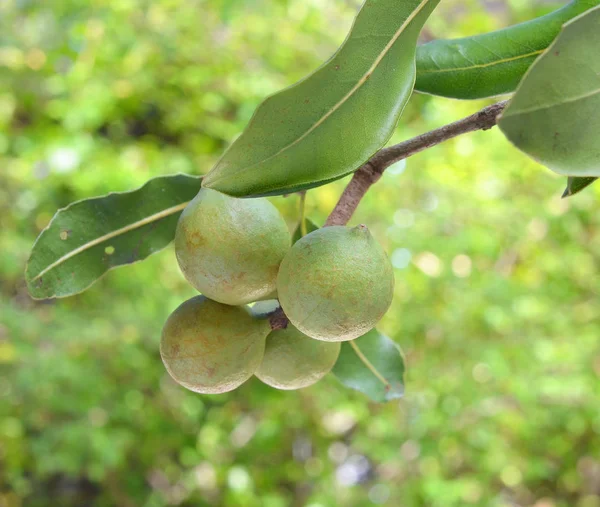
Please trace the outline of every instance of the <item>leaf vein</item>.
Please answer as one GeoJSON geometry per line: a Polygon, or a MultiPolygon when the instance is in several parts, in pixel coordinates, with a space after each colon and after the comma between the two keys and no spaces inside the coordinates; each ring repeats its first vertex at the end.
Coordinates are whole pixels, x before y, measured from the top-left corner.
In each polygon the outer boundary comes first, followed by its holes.
{"type": "Polygon", "coordinates": [[[137,221],[124,227],[117,229],[86,243],[67,253],[45,268],[39,273],[30,280],[35,281],[56,267],[79,254],[95,246],[120,235],[144,226],[183,210],[189,201],[171,207],[137,221]]]}
{"type": "Polygon", "coordinates": [[[496,60],[482,64],[475,64],[468,66],[463,67],[441,68],[429,70],[420,70],[417,66],[417,74],[421,75],[426,74],[432,74],[453,72],[470,70],[478,68],[484,68],[510,62],[515,61],[537,55],[541,54],[545,50],[543,49],[541,50],[537,50],[530,53],[520,55],[512,57],[496,60]]]}
{"type": "MultiPolygon", "coordinates": [[[[370,76],[374,72],[406,28],[431,0],[423,0],[407,18],[398,29],[388,43],[377,57],[371,66],[346,95],[341,99],[320,118],[303,134],[296,139],[273,154],[251,165],[241,168],[234,172],[214,178],[209,181],[211,185],[225,177],[230,177],[233,175],[245,172],[262,163],[264,163],[278,156],[299,143],[307,137],[319,127],[343,105],[368,81],[370,76]]],[[[206,180],[210,179],[210,172],[209,175],[206,180]]]]}
{"type": "Polygon", "coordinates": [[[587,93],[570,98],[564,100],[559,103],[552,103],[541,106],[537,106],[526,109],[518,110],[513,113],[510,112],[510,108],[506,109],[508,114],[504,114],[503,117],[518,116],[522,115],[553,108],[554,107],[559,107],[571,103],[586,99],[594,96],[600,93],[600,88],[587,93]]]}
{"type": "Polygon", "coordinates": [[[359,358],[377,379],[381,382],[388,388],[390,387],[390,384],[369,360],[360,349],[353,339],[349,343],[351,347],[352,347],[359,358]]]}

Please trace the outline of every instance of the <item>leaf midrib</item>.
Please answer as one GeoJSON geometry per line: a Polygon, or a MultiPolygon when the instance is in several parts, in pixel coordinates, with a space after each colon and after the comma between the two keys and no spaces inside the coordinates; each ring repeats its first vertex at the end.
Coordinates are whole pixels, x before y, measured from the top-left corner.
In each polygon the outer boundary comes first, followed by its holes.
{"type": "Polygon", "coordinates": [[[123,227],[99,237],[80,246],[64,255],[38,273],[36,276],[31,279],[32,282],[40,278],[53,269],[79,254],[89,249],[113,238],[149,224],[183,210],[190,201],[186,202],[170,207],[123,227]]]}
{"type": "MultiPolygon", "coordinates": [[[[596,88],[589,92],[573,97],[567,98],[558,103],[551,103],[538,106],[534,106],[527,109],[517,109],[512,113],[510,103],[501,116],[500,121],[504,118],[519,116],[549,109],[572,103],[592,97],[600,93],[600,88],[596,88]]],[[[585,13],[600,12],[600,6],[597,6],[571,19],[564,24],[562,30],[554,41],[544,50],[545,54],[530,67],[520,83],[523,84],[529,75],[536,68],[536,64],[541,64],[545,61],[545,57],[553,52],[560,51],[562,47],[562,39],[565,33],[570,30],[575,23],[577,19],[581,18],[585,13]]],[[[520,85],[516,92],[522,87],[520,85]]]]}
{"type": "Polygon", "coordinates": [[[359,359],[384,386],[386,390],[390,388],[391,385],[385,378],[369,360],[361,350],[354,340],[348,342],[355,352],[359,359]]]}
{"type": "Polygon", "coordinates": [[[513,57],[496,60],[483,64],[476,64],[464,67],[454,67],[443,69],[419,70],[417,66],[417,75],[434,74],[464,71],[480,68],[485,68],[515,61],[544,53],[545,49],[541,49],[525,54],[520,55],[513,57]]]}
{"type": "Polygon", "coordinates": [[[347,94],[330,109],[302,135],[272,155],[251,165],[239,169],[226,175],[214,178],[210,183],[213,184],[226,177],[230,178],[241,173],[249,170],[260,164],[265,163],[281,154],[299,143],[309,135],[321,125],[345,103],[367,82],[369,78],[407,27],[422,10],[431,0],[423,0],[407,18],[381,52],[367,71],[347,94]]]}
{"type": "Polygon", "coordinates": [[[507,109],[507,113],[502,116],[506,118],[510,117],[514,117],[522,115],[562,106],[568,104],[589,98],[594,96],[600,93],[600,87],[591,92],[564,100],[559,103],[552,103],[545,105],[541,106],[537,106],[526,109],[519,109],[511,113],[510,109],[507,109]]]}

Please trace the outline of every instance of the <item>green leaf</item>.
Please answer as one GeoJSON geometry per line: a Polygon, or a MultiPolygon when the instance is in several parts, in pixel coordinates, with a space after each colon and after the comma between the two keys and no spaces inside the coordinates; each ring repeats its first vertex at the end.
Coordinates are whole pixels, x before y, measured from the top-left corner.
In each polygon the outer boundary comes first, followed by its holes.
{"type": "Polygon", "coordinates": [[[403,377],[405,368],[400,349],[394,341],[373,329],[364,335],[350,342],[343,342],[339,357],[333,369],[333,374],[346,386],[364,393],[374,401],[382,402],[400,398],[404,395],[404,386],[403,377]]]}
{"type": "Polygon", "coordinates": [[[26,279],[30,294],[35,298],[65,297],[85,290],[110,269],[121,265],[134,263],[165,247],[174,237],[178,217],[187,204],[200,190],[201,178],[180,174],[152,179],[137,190],[78,201],[57,212],[46,229],[41,232],[33,247],[26,271],[26,279]]]}
{"type": "Polygon", "coordinates": [[[351,173],[386,143],[393,131],[413,88],[415,76],[414,62],[417,38],[422,26],[440,0],[367,0],[358,15],[346,42],[327,63],[305,79],[265,100],[257,110],[245,131],[229,148],[213,169],[205,177],[203,186],[239,197],[284,194],[321,185],[351,173]]]}
{"type": "Polygon", "coordinates": [[[519,149],[557,173],[569,176],[600,176],[600,7],[596,7],[567,23],[556,40],[528,71],[509,104],[499,118],[498,125],[507,138],[519,149]]]}
{"type": "Polygon", "coordinates": [[[415,89],[421,92],[459,99],[475,99],[513,92],[526,71],[540,54],[544,51],[557,35],[565,22],[599,4],[600,0],[574,0],[562,8],[545,16],[500,30],[470,37],[448,40],[436,40],[418,47],[416,56],[417,72],[415,89]]]}
{"type": "Polygon", "coordinates": [[[567,186],[562,196],[563,198],[572,196],[580,192],[587,187],[593,183],[598,178],[592,177],[569,177],[567,181],[567,186]]]}
{"type": "MultiPolygon", "coordinates": [[[[313,221],[308,218],[305,218],[306,234],[308,234],[320,228],[313,221]]],[[[298,224],[292,236],[292,244],[293,244],[303,237],[301,228],[301,224],[298,224]]]]}

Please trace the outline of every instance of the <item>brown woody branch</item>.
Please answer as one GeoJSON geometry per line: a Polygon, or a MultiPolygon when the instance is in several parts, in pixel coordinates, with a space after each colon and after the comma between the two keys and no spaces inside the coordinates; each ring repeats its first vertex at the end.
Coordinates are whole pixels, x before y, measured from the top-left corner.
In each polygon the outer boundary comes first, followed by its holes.
{"type": "MultiPolygon", "coordinates": [[[[325,226],[344,225],[349,221],[364,196],[371,186],[378,181],[385,170],[393,164],[426,149],[463,134],[479,130],[488,130],[496,125],[498,116],[506,106],[507,101],[503,101],[488,106],[469,116],[401,143],[382,149],[357,170],[343,192],[338,202],[326,220],[325,226]]],[[[279,309],[269,316],[272,329],[281,329],[286,327],[288,322],[283,310],[279,309]]]]}
{"type": "Polygon", "coordinates": [[[353,177],[342,194],[338,202],[326,221],[325,226],[338,225],[344,225],[349,221],[360,202],[372,184],[379,180],[384,171],[390,166],[419,152],[462,134],[478,130],[487,130],[496,125],[497,118],[506,105],[507,101],[503,101],[484,108],[472,115],[457,121],[398,144],[382,149],[355,172],[353,177]]]}

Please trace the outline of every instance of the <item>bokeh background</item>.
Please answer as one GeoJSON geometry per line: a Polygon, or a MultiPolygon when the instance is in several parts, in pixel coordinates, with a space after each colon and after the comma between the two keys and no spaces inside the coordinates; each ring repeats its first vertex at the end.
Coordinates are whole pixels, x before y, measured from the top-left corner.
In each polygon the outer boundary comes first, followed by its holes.
{"type": "MultiPolygon", "coordinates": [[[[36,302],[28,297],[22,275],[31,245],[57,209],[77,199],[135,188],[154,176],[176,172],[205,173],[244,126],[261,99],[316,69],[343,40],[359,2],[352,0],[2,0],[0,12],[0,506],[265,506],[472,506],[600,507],[600,332],[597,273],[600,262],[599,188],[592,187],[574,198],[560,200],[565,181],[516,152],[497,131],[475,133],[443,144],[390,169],[362,203],[352,223],[366,222],[391,254],[397,281],[394,304],[379,327],[401,345],[407,360],[406,398],[379,406],[328,377],[313,387],[297,392],[276,392],[253,379],[232,394],[200,397],[177,386],[166,374],[157,351],[161,327],[169,312],[194,293],[179,273],[171,247],[136,265],[112,271],[85,293],[67,299],[36,302]]],[[[444,0],[428,24],[422,39],[466,35],[490,30],[550,11],[559,4],[528,0],[444,0]]],[[[393,139],[398,142],[473,112],[490,101],[461,102],[414,95],[393,139]]],[[[321,224],[344,186],[344,180],[308,192],[308,216],[321,224]]],[[[297,219],[297,196],[273,198],[293,229],[297,219]]]]}

